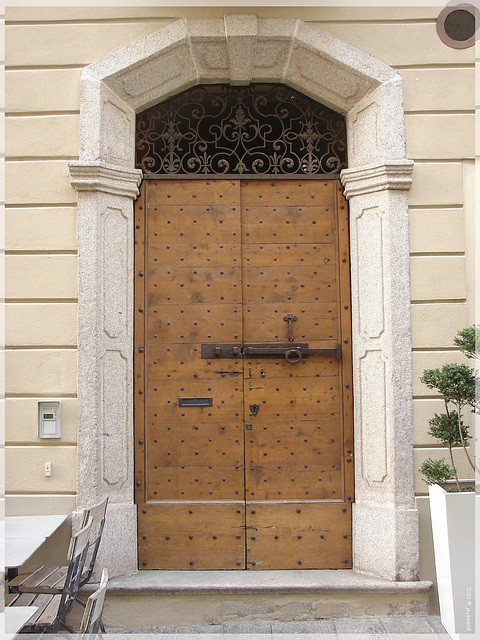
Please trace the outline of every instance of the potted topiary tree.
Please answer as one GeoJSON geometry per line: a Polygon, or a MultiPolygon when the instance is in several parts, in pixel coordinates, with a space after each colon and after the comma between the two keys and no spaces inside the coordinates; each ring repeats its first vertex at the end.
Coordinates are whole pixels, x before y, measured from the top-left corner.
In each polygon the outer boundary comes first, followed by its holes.
{"type": "MultiPolygon", "coordinates": [[[[433,535],[436,573],[442,624],[454,640],[474,632],[474,523],[475,505],[474,480],[479,471],[473,455],[469,451],[468,443],[471,438],[468,427],[463,419],[466,410],[475,411],[477,407],[475,395],[475,370],[468,364],[446,364],[440,369],[429,369],[424,371],[421,380],[426,386],[439,392],[444,401],[445,413],[437,414],[429,421],[429,433],[448,449],[450,464],[444,458],[440,460],[428,459],[423,463],[420,469],[429,487],[430,508],[433,535]],[[461,446],[471,471],[472,482],[461,483],[454,460],[453,449],[461,446]]],[[[479,344],[480,327],[471,326],[458,332],[454,342],[468,358],[478,358],[479,354],[475,347],[475,343],[479,344]]]]}

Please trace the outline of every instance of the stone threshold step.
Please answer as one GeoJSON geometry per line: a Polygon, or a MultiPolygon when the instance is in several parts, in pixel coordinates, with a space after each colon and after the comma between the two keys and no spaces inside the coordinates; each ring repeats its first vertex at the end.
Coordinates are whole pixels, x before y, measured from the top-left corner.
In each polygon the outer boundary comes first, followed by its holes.
{"type": "MultiPolygon", "coordinates": [[[[357,573],[352,570],[303,570],[251,571],[148,571],[139,571],[132,575],[117,577],[109,580],[108,589],[109,595],[139,595],[146,594],[193,595],[236,594],[295,593],[299,594],[317,592],[327,593],[364,592],[404,595],[408,594],[427,595],[433,585],[430,581],[394,582],[357,573]]],[[[83,591],[87,593],[94,590],[94,585],[89,585],[83,591]]]]}

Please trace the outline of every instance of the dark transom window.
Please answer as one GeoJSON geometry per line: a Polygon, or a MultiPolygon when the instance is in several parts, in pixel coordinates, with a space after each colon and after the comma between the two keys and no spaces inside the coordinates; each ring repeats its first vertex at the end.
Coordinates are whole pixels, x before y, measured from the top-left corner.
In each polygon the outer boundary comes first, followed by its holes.
{"type": "Polygon", "coordinates": [[[152,107],[137,115],[137,129],[136,166],[144,171],[146,176],[202,175],[249,176],[274,175],[337,176],[346,165],[346,132],[345,117],[284,85],[254,84],[243,87],[224,85],[208,85],[195,87],[152,107]]]}

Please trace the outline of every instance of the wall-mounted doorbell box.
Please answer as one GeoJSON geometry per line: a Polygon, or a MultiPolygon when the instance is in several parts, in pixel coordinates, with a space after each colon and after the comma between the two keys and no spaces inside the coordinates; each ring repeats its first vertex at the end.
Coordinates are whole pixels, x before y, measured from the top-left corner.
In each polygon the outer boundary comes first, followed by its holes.
{"type": "Polygon", "coordinates": [[[61,438],[61,401],[40,401],[38,404],[38,438],[61,438]]]}

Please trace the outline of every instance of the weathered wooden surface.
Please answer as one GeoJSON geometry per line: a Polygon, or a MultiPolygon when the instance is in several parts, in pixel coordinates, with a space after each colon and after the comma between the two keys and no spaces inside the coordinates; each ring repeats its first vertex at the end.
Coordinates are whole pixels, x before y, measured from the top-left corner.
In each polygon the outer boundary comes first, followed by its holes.
{"type": "Polygon", "coordinates": [[[201,569],[214,568],[345,568],[351,566],[351,504],[353,500],[352,423],[348,241],[348,210],[336,181],[262,180],[146,180],[136,207],[136,492],[139,509],[139,568],[201,569]],[[307,342],[310,348],[336,348],[337,343],[342,345],[342,360],[334,354],[312,355],[293,366],[283,356],[222,359],[201,358],[201,344],[289,343],[289,327],[285,314],[294,314],[292,343],[307,342]],[[178,400],[182,398],[211,398],[211,406],[181,407],[178,400]]]}

